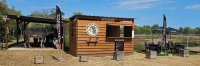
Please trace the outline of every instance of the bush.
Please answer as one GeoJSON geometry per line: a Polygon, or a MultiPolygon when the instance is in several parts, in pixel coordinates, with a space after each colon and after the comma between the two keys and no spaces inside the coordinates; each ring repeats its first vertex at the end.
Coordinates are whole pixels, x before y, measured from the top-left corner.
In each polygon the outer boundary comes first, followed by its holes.
{"type": "Polygon", "coordinates": [[[69,23],[64,23],[64,30],[63,28],[64,32],[64,41],[65,47],[64,45],[65,48],[64,49],[65,51],[69,51],[69,37],[70,39],[69,34],[69,28],[67,28],[69,25],[69,23]]]}
{"type": "Polygon", "coordinates": [[[139,44],[135,44],[134,48],[136,52],[140,52],[140,53],[144,52],[144,48],[145,49],[143,45],[139,44]]]}

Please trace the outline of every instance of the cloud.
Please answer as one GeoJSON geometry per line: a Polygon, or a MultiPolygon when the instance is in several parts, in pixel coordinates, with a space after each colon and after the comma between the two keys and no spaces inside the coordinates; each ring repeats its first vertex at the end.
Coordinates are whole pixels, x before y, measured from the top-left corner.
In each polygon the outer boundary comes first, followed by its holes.
{"type": "Polygon", "coordinates": [[[200,9],[200,4],[191,4],[193,5],[189,5],[184,8],[188,9],[200,9]]]}
{"type": "Polygon", "coordinates": [[[119,2],[117,2],[117,7],[126,9],[135,10],[146,9],[155,7],[159,5],[164,2],[171,2],[171,0],[119,0],[119,2]]]}

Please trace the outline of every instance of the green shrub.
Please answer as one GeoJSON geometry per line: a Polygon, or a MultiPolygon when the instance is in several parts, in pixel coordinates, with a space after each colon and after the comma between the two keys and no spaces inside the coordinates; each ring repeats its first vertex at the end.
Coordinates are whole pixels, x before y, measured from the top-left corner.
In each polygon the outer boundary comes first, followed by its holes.
{"type": "Polygon", "coordinates": [[[136,52],[140,52],[140,53],[144,52],[144,48],[145,49],[143,45],[139,44],[135,44],[134,48],[136,52]]]}

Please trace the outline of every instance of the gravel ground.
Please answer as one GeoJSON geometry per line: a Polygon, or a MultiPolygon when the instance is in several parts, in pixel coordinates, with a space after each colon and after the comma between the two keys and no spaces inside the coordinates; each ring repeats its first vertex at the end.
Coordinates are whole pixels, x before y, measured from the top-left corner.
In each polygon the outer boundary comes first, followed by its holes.
{"type": "Polygon", "coordinates": [[[120,61],[118,61],[112,60],[112,56],[100,57],[89,57],[89,61],[87,62],[79,62],[79,58],[77,57],[71,56],[70,54],[66,53],[61,50],[56,50],[58,49],[52,50],[53,49],[45,50],[21,50],[14,49],[16,50],[11,49],[13,50],[6,50],[0,51],[0,66],[200,66],[200,62],[199,64],[200,59],[200,55],[192,55],[188,57],[183,58],[183,57],[176,56],[170,57],[158,57],[155,59],[147,59],[145,58],[145,54],[137,53],[136,51],[133,55],[127,56],[125,56],[124,60],[120,61]],[[43,55],[44,57],[44,64],[34,64],[34,56],[36,56],[37,55],[43,55]]]}

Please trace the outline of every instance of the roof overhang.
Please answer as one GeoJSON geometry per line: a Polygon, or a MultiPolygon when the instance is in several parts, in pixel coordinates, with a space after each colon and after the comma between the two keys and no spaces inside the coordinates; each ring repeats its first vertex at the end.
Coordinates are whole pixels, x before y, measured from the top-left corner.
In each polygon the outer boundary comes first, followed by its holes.
{"type": "MultiPolygon", "coordinates": [[[[20,22],[28,22],[41,23],[55,24],[57,23],[56,20],[57,19],[44,18],[34,17],[28,16],[24,16],[10,15],[4,15],[8,18],[13,19],[20,20],[20,22]]],[[[67,21],[62,20],[62,21],[67,22],[67,21]]]]}
{"type": "Polygon", "coordinates": [[[112,17],[100,16],[96,16],[82,15],[75,15],[71,17],[70,20],[71,21],[78,20],[76,19],[81,20],[91,20],[104,21],[111,21],[118,22],[125,21],[129,21],[134,22],[134,19],[136,18],[128,18],[116,17],[112,17]]]}

